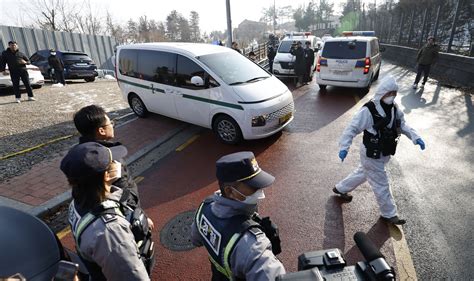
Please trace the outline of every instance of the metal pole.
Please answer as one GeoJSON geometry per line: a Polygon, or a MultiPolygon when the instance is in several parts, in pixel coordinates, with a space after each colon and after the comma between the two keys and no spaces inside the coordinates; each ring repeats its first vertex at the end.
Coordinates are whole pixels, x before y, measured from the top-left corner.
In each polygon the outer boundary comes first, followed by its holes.
{"type": "Polygon", "coordinates": [[[423,19],[422,30],[420,38],[418,45],[418,47],[421,47],[423,40],[425,32],[426,26],[426,22],[428,9],[426,7],[425,9],[423,19]]]}
{"type": "Polygon", "coordinates": [[[457,21],[460,11],[460,9],[462,5],[460,5],[462,1],[463,0],[458,0],[456,6],[456,11],[452,26],[451,33],[448,45],[447,51],[448,53],[451,52],[451,48],[454,37],[455,32],[456,28],[457,21]]]}
{"type": "Polygon", "coordinates": [[[227,22],[227,40],[226,45],[227,47],[231,47],[232,41],[233,41],[232,34],[231,14],[230,4],[230,0],[226,0],[226,4],[227,22]]]}
{"type": "Polygon", "coordinates": [[[410,25],[409,32],[408,36],[407,45],[410,46],[410,43],[413,30],[414,21],[415,15],[415,9],[416,11],[415,7],[412,12],[412,15],[410,25]]]}
{"type": "Polygon", "coordinates": [[[402,44],[401,43],[402,35],[402,30],[404,18],[404,14],[405,13],[401,12],[400,23],[399,33],[398,40],[398,45],[402,44]]]}
{"type": "Polygon", "coordinates": [[[274,7],[273,22],[273,34],[275,34],[276,28],[276,11],[275,0],[274,1],[274,7]]]}
{"type": "Polygon", "coordinates": [[[436,20],[434,30],[433,36],[436,38],[437,37],[437,33],[439,24],[440,16],[441,4],[439,4],[437,10],[436,20]]]}
{"type": "Polygon", "coordinates": [[[389,43],[390,45],[391,41],[391,33],[393,22],[393,16],[390,11],[390,23],[388,27],[388,38],[387,43],[389,43]]]}

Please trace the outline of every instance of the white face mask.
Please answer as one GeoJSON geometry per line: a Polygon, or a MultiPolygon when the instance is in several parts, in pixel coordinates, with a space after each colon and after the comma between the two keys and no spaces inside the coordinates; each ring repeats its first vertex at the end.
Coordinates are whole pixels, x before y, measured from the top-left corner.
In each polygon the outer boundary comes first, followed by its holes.
{"type": "Polygon", "coordinates": [[[55,52],[51,52],[51,55],[55,56],[57,54],[55,52]]]}
{"type": "Polygon", "coordinates": [[[265,193],[264,195],[263,189],[258,189],[257,191],[250,195],[246,196],[233,187],[232,187],[234,190],[242,196],[246,198],[245,199],[244,201],[239,201],[245,204],[252,205],[254,205],[258,203],[258,200],[264,199],[265,197],[265,193]]]}
{"type": "Polygon", "coordinates": [[[390,97],[386,97],[381,100],[386,104],[393,104],[395,97],[396,96],[388,96],[390,97]]]}
{"type": "Polygon", "coordinates": [[[114,175],[110,180],[110,182],[114,183],[117,179],[121,178],[122,166],[121,162],[115,160],[113,161],[114,165],[114,170],[110,171],[109,172],[109,173],[113,173],[114,175]]]}

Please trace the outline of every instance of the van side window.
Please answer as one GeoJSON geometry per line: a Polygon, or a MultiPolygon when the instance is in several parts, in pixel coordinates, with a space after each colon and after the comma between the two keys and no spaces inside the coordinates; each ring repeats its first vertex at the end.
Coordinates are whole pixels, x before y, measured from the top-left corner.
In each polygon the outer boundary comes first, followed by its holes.
{"type": "Polygon", "coordinates": [[[138,52],[135,50],[129,50],[125,49],[120,51],[119,56],[119,72],[123,75],[138,78],[137,66],[138,56],[138,52]]]}
{"type": "Polygon", "coordinates": [[[175,85],[176,63],[176,54],[169,53],[160,51],[144,50],[140,50],[138,57],[138,66],[139,78],[145,80],[163,84],[171,85],[175,85]]]}
{"type": "Polygon", "coordinates": [[[177,76],[176,74],[177,82],[177,86],[179,87],[196,90],[203,89],[208,87],[202,87],[196,86],[190,82],[193,76],[198,76],[202,78],[205,83],[205,85],[209,85],[209,87],[215,87],[219,85],[204,69],[190,59],[181,55],[178,55],[177,70],[177,76]]]}

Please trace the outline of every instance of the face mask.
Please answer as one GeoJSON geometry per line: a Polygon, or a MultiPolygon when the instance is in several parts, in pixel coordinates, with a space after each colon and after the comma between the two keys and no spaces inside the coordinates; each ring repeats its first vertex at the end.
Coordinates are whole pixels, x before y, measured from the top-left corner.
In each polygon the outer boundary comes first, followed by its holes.
{"type": "Polygon", "coordinates": [[[396,96],[388,96],[390,97],[386,97],[381,100],[386,104],[393,104],[395,97],[396,96]]]}
{"type": "Polygon", "coordinates": [[[245,204],[251,205],[255,205],[259,202],[257,201],[265,198],[265,195],[262,189],[257,190],[257,191],[252,194],[248,196],[243,195],[242,193],[237,190],[238,189],[233,188],[235,191],[244,197],[245,197],[245,200],[243,201],[239,201],[245,204]]]}
{"type": "Polygon", "coordinates": [[[122,166],[121,162],[115,161],[115,160],[113,161],[114,165],[114,169],[110,171],[109,172],[109,173],[113,173],[114,175],[110,180],[110,182],[114,183],[117,179],[121,178],[122,166]]]}
{"type": "Polygon", "coordinates": [[[57,54],[55,52],[51,52],[51,55],[55,56],[57,54]]]}

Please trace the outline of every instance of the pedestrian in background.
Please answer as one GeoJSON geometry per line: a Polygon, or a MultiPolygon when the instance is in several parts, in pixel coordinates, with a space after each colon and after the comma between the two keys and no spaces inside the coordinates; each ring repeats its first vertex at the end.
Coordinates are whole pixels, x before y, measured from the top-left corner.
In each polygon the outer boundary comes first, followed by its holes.
{"type": "Polygon", "coordinates": [[[129,204],[126,192],[112,184],[120,177],[121,170],[119,161],[128,153],[124,146],[116,146],[108,148],[95,142],[86,142],[73,147],[62,160],[60,167],[72,188],[72,201],[69,206],[68,219],[76,244],[77,252],[90,274],[90,280],[150,280],[149,275],[154,264],[153,243],[151,236],[151,231],[154,227],[153,223],[139,206],[129,204]]]}
{"type": "Polygon", "coordinates": [[[28,100],[31,101],[35,101],[35,100],[29,79],[29,75],[26,66],[29,62],[29,60],[25,54],[19,51],[18,46],[16,41],[9,41],[7,50],[3,51],[0,60],[0,71],[6,75],[8,74],[5,69],[5,66],[8,65],[9,70],[15,96],[17,103],[21,103],[20,82],[20,78],[23,83],[28,95],[28,100]]]}
{"type": "Polygon", "coordinates": [[[257,63],[257,59],[256,54],[252,51],[250,51],[248,55],[249,59],[254,62],[257,63]]]}
{"type": "Polygon", "coordinates": [[[193,244],[197,246],[205,246],[208,252],[212,270],[212,280],[257,280],[261,281],[274,280],[277,276],[285,273],[284,267],[275,255],[281,252],[278,230],[268,217],[261,219],[256,212],[258,200],[265,198],[263,190],[271,185],[275,178],[260,168],[252,152],[238,152],[221,157],[216,163],[216,174],[219,184],[220,190],[215,192],[213,196],[208,198],[202,202],[195,215],[195,219],[191,227],[191,239],[193,244]]]}
{"type": "Polygon", "coordinates": [[[421,88],[423,88],[428,78],[430,71],[431,65],[437,61],[439,54],[439,46],[435,42],[435,38],[432,36],[428,36],[428,42],[418,51],[417,58],[417,62],[418,66],[417,69],[417,73],[415,81],[413,85],[413,89],[416,89],[419,82],[423,73],[423,80],[421,88]]]}
{"type": "Polygon", "coordinates": [[[238,52],[242,54],[242,52],[238,47],[238,43],[235,41],[233,41],[231,47],[233,49],[238,52]]]}
{"type": "Polygon", "coordinates": [[[269,45],[268,48],[267,52],[267,56],[269,64],[269,72],[272,73],[273,73],[273,65],[274,59],[276,55],[276,51],[273,45],[269,45]]]}
{"type": "MultiPolygon", "coordinates": [[[[90,105],[82,108],[74,114],[74,124],[81,135],[79,139],[79,143],[96,142],[106,147],[110,148],[123,145],[119,142],[111,142],[115,136],[114,133],[114,123],[108,116],[104,109],[97,105],[90,105]]],[[[116,180],[113,184],[127,192],[132,192],[134,203],[139,205],[139,200],[138,189],[135,181],[129,171],[124,159],[120,159],[122,169],[121,173],[121,177],[116,180]]]]}
{"type": "Polygon", "coordinates": [[[302,86],[305,73],[306,64],[305,59],[305,52],[303,48],[302,49],[302,45],[301,41],[293,42],[293,43],[291,47],[290,52],[293,56],[295,56],[294,66],[294,70],[297,77],[297,80],[296,87],[298,87],[302,86]]]}
{"type": "Polygon", "coordinates": [[[59,58],[57,57],[56,52],[55,50],[51,49],[50,51],[50,55],[48,58],[48,62],[51,69],[54,69],[54,73],[56,80],[57,83],[61,83],[64,87],[66,84],[64,76],[64,66],[63,61],[59,58]]]}
{"type": "Polygon", "coordinates": [[[305,68],[304,83],[308,83],[311,82],[311,72],[313,68],[314,60],[315,56],[314,55],[314,51],[311,47],[311,43],[308,41],[306,41],[305,44],[305,50],[304,48],[305,56],[305,68]]]}
{"type": "Polygon", "coordinates": [[[339,143],[339,157],[343,162],[347,155],[350,146],[354,137],[364,131],[363,142],[360,148],[360,163],[357,169],[344,179],[334,186],[333,192],[340,195],[341,198],[350,202],[353,198],[348,193],[355,189],[367,180],[375,195],[381,214],[381,218],[389,223],[401,225],[406,223],[406,220],[399,218],[397,213],[397,209],[390,188],[387,175],[385,170],[385,166],[390,159],[390,155],[394,155],[400,134],[402,133],[412,140],[415,145],[419,145],[423,151],[425,148],[425,144],[415,130],[408,126],[405,122],[403,113],[394,102],[398,89],[398,85],[393,77],[389,76],[381,81],[372,100],[364,105],[354,117],[348,127],[344,130],[339,143]]]}

